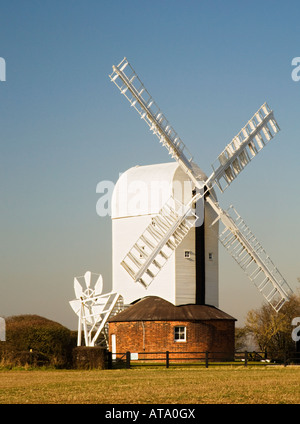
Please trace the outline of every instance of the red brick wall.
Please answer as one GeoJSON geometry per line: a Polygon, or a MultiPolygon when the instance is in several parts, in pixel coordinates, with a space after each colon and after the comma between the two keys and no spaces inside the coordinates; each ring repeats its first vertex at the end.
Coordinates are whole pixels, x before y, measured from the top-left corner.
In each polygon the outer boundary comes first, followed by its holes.
{"type": "MultiPolygon", "coordinates": [[[[142,352],[163,352],[167,351],[172,352],[215,352],[214,356],[218,359],[232,359],[234,351],[234,321],[228,320],[210,320],[208,321],[187,322],[177,321],[157,321],[115,322],[109,323],[109,331],[110,351],[111,349],[111,335],[116,334],[116,347],[117,353],[124,353],[127,351],[139,353],[139,360],[142,352]],[[186,341],[174,341],[174,326],[186,326],[186,341]]],[[[179,358],[190,357],[204,357],[204,355],[192,355],[188,353],[176,356],[179,358]]],[[[149,354],[144,357],[150,359],[149,354]]]]}

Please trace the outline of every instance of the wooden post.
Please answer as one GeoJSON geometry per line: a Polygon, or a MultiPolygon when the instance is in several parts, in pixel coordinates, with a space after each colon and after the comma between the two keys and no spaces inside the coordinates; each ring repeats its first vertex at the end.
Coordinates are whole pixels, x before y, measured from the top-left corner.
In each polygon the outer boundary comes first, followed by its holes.
{"type": "Polygon", "coordinates": [[[205,365],[207,369],[208,367],[208,361],[209,353],[207,350],[205,353],[205,365]]]}
{"type": "Polygon", "coordinates": [[[166,351],[166,368],[169,368],[169,351],[166,351]]]}
{"type": "Polygon", "coordinates": [[[249,352],[245,351],[245,367],[247,367],[248,357],[248,353],[249,352]]]}
{"type": "Polygon", "coordinates": [[[130,367],[130,353],[128,350],[126,353],[126,368],[129,369],[130,367]]]}

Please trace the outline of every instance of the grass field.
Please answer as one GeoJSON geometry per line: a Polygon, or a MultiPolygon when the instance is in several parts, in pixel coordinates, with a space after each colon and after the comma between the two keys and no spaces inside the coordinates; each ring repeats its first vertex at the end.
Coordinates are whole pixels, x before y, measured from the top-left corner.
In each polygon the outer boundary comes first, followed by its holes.
{"type": "Polygon", "coordinates": [[[224,366],[206,368],[198,367],[178,368],[152,368],[148,367],[127,369],[103,370],[82,371],[74,370],[17,370],[0,371],[0,404],[125,404],[218,404],[300,404],[300,367],[294,366],[285,367],[281,366],[251,367],[224,366]]]}

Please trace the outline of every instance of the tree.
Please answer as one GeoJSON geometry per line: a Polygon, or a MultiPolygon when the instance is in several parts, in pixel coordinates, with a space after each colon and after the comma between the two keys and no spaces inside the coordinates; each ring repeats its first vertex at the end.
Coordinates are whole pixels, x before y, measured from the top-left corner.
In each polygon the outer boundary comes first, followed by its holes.
{"type": "Polygon", "coordinates": [[[295,342],[292,338],[292,332],[293,328],[292,323],[293,318],[300,316],[300,293],[292,295],[289,301],[285,303],[277,314],[269,304],[265,304],[261,307],[257,309],[249,311],[246,318],[246,323],[245,327],[248,334],[251,334],[258,345],[261,351],[267,351],[271,359],[283,359],[284,353],[288,351],[295,351],[295,342]]]}
{"type": "Polygon", "coordinates": [[[246,328],[244,327],[236,327],[235,330],[235,350],[238,351],[243,351],[247,350],[247,338],[248,334],[246,328]]]}

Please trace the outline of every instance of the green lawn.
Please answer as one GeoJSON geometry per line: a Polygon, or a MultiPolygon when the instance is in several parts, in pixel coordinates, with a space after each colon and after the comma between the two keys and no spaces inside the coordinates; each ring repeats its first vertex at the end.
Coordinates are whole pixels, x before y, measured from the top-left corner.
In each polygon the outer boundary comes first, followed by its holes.
{"type": "Polygon", "coordinates": [[[0,371],[0,404],[6,404],[85,404],[116,404],[121,403],[138,404],[226,404],[300,404],[300,367],[294,366],[271,366],[261,367],[225,366],[223,367],[192,367],[156,368],[146,367],[127,369],[80,371],[76,370],[42,370],[0,371]]]}

